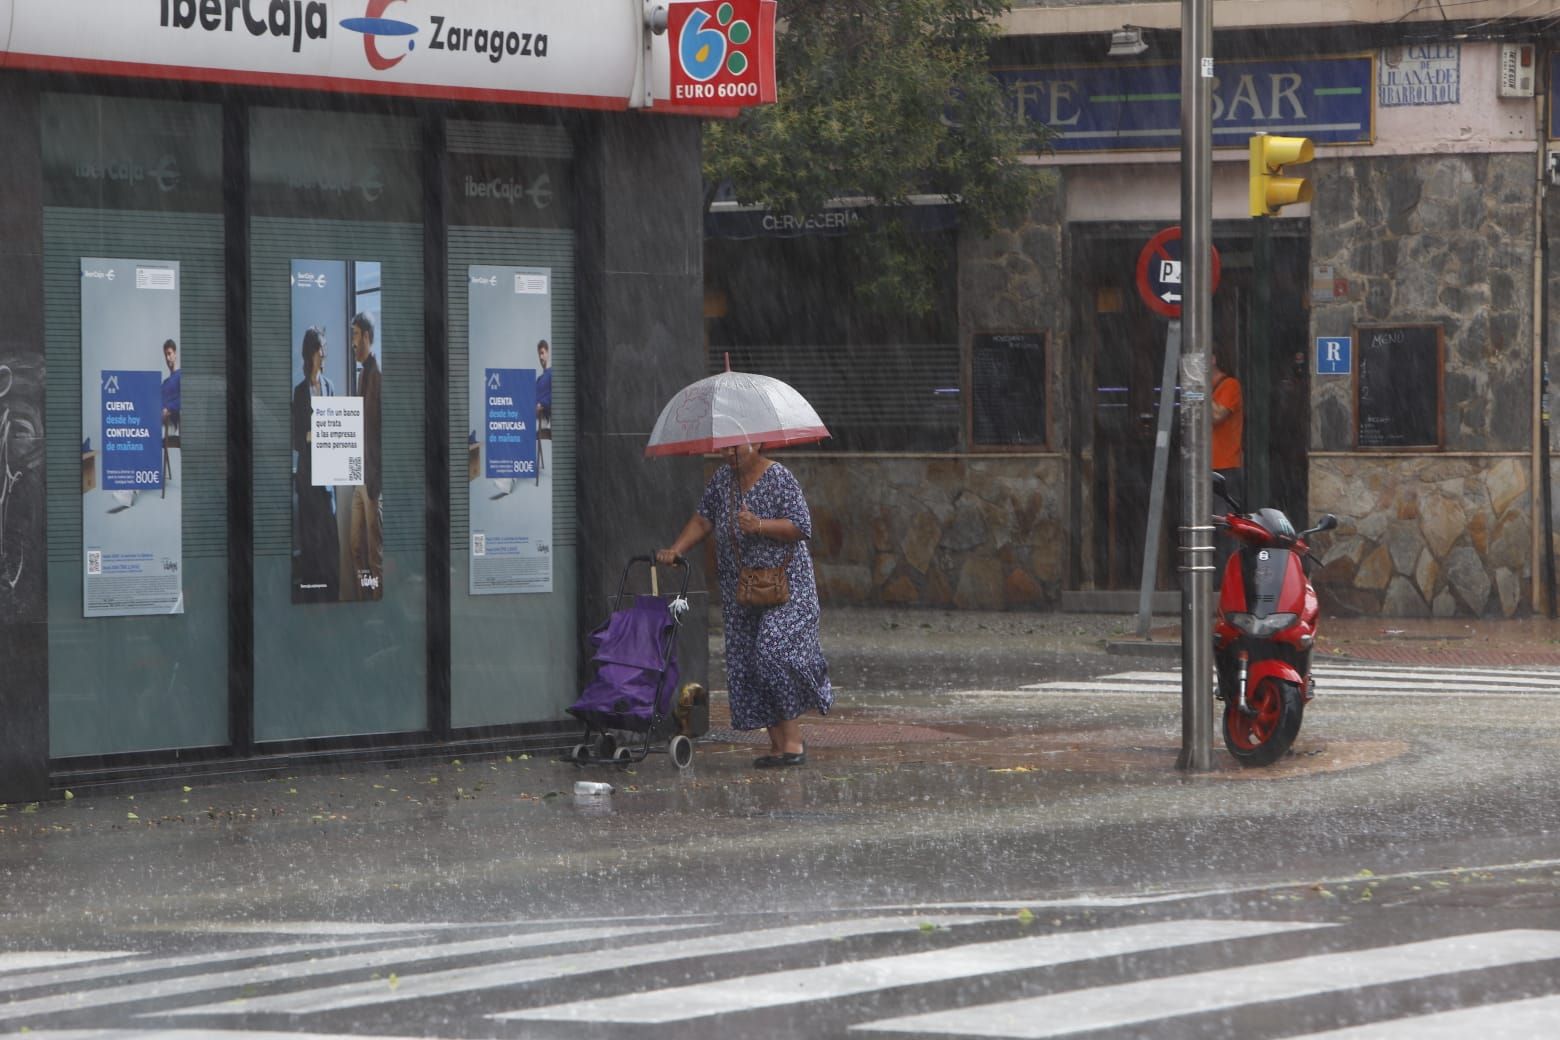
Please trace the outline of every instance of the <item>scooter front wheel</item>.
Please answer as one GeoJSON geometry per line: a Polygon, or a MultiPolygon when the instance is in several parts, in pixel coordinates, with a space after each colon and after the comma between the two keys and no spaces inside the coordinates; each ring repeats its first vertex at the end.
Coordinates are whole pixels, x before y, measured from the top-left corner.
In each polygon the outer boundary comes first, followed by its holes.
{"type": "Polygon", "coordinates": [[[1303,713],[1303,702],[1297,685],[1269,676],[1261,679],[1247,692],[1246,700],[1250,713],[1243,712],[1237,698],[1226,701],[1223,722],[1223,734],[1226,748],[1237,761],[1246,766],[1264,766],[1276,761],[1290,749],[1299,732],[1303,713]]]}

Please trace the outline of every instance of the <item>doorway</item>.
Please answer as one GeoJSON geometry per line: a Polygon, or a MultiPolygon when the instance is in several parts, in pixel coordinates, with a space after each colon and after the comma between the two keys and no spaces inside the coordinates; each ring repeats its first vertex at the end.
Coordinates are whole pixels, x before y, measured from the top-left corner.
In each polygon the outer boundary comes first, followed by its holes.
{"type": "MultiPolygon", "coordinates": [[[[1161,225],[1075,223],[1069,229],[1075,292],[1073,342],[1078,345],[1079,378],[1073,384],[1080,421],[1073,456],[1074,479],[1081,488],[1080,586],[1103,590],[1137,589],[1142,579],[1168,322],[1150,311],[1134,286],[1138,254],[1161,225]]],[[[1223,365],[1242,379],[1247,445],[1266,440],[1267,501],[1242,504],[1277,506],[1302,527],[1308,505],[1309,382],[1308,227],[1304,220],[1272,221],[1268,306],[1259,313],[1254,308],[1253,226],[1251,221],[1218,222],[1213,239],[1221,257],[1222,278],[1213,298],[1212,335],[1223,365]],[[1266,366],[1258,364],[1253,344],[1266,338],[1266,366]]],[[[1178,589],[1177,552],[1181,486],[1179,417],[1172,419],[1163,518],[1159,533],[1155,588],[1178,589]]],[[[1247,454],[1248,486],[1259,486],[1263,461],[1247,454]]]]}

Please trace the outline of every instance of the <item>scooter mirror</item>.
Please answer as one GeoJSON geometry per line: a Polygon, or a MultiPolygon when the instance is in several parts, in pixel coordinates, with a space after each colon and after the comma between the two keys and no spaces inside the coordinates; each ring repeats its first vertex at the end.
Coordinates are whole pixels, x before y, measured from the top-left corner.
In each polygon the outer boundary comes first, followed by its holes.
{"type": "Polygon", "coordinates": [[[1310,531],[1302,532],[1302,536],[1333,530],[1337,527],[1339,522],[1337,517],[1332,514],[1325,514],[1310,531]]]}

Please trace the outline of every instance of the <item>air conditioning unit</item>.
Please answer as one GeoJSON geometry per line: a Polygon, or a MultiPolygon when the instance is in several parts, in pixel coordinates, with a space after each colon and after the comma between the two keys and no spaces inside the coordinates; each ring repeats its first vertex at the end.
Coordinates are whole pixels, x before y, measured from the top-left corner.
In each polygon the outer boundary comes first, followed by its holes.
{"type": "Polygon", "coordinates": [[[1534,98],[1537,73],[1537,49],[1535,43],[1501,44],[1498,96],[1504,98],[1534,98]]]}

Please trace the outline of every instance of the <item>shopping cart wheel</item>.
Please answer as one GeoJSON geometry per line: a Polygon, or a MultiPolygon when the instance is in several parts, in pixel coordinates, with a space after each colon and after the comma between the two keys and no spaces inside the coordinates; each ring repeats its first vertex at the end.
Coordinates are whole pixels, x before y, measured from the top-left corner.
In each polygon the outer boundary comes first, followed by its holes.
{"type": "Polygon", "coordinates": [[[685,769],[691,764],[694,750],[692,741],[686,735],[678,734],[672,737],[668,745],[668,753],[674,766],[680,770],[685,769]]]}
{"type": "Polygon", "coordinates": [[[583,766],[587,761],[590,756],[590,749],[587,744],[581,743],[573,746],[569,754],[569,759],[577,766],[583,766]]]}
{"type": "Polygon", "coordinates": [[[633,759],[633,752],[631,748],[626,746],[618,746],[613,753],[613,762],[620,767],[625,767],[632,763],[633,759]]]}

